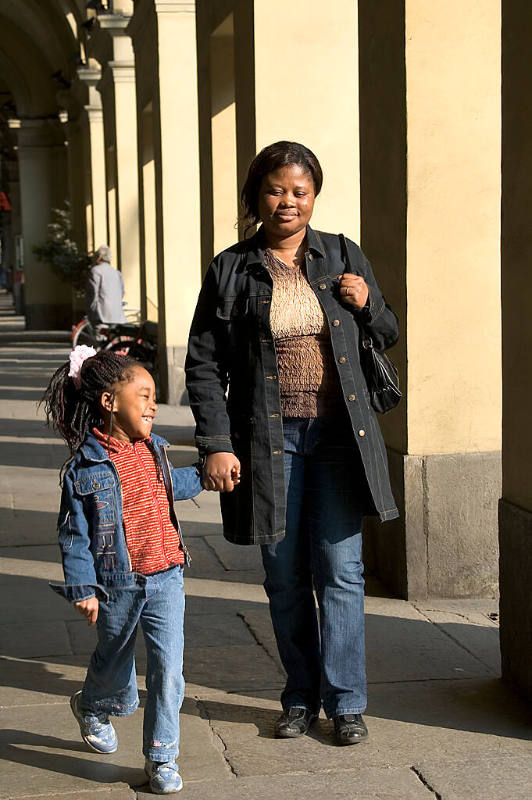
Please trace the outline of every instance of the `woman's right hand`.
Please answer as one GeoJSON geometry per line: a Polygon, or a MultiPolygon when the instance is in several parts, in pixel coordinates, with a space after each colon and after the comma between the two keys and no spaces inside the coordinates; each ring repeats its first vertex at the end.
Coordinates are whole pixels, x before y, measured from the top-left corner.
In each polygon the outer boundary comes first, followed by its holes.
{"type": "Polygon", "coordinates": [[[205,490],[210,491],[231,492],[240,481],[240,463],[234,454],[223,452],[219,452],[208,455],[205,462],[203,477],[203,485],[205,490]]]}

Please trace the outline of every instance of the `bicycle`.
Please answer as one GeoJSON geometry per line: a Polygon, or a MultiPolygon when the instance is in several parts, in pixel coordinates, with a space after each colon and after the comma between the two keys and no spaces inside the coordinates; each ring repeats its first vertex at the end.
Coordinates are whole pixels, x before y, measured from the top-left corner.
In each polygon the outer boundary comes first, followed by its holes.
{"type": "MultiPolygon", "coordinates": [[[[72,347],[74,348],[78,345],[86,345],[101,349],[102,342],[107,341],[109,337],[108,331],[113,331],[116,325],[112,324],[103,323],[96,326],[92,325],[87,316],[86,316],[72,328],[72,347]]],[[[126,306],[123,309],[127,322],[118,324],[124,324],[136,326],[140,326],[140,309],[126,306]]]]}
{"type": "Polygon", "coordinates": [[[148,320],[139,324],[130,322],[114,324],[103,324],[94,326],[85,318],[73,328],[72,339],[73,348],[80,343],[92,346],[97,350],[114,352],[118,354],[129,355],[137,361],[148,370],[154,379],[157,389],[158,383],[157,336],[157,323],[148,320]]]}

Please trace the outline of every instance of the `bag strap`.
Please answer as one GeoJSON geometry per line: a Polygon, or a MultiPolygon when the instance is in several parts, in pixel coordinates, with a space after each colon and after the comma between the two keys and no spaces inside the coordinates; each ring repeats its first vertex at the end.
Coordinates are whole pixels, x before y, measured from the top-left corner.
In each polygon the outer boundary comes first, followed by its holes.
{"type": "MultiPolygon", "coordinates": [[[[353,271],[346,241],[344,234],[339,234],[338,237],[340,242],[341,254],[343,260],[349,272],[356,275],[360,275],[357,271],[353,271]]],[[[362,347],[367,350],[373,349],[373,342],[368,332],[364,329],[361,318],[355,317],[360,329],[362,337],[360,341],[362,347]]]]}
{"type": "Polygon", "coordinates": [[[359,276],[359,271],[353,270],[350,258],[346,240],[344,234],[340,233],[338,236],[340,243],[341,254],[342,260],[346,266],[347,270],[343,270],[359,276]]]}

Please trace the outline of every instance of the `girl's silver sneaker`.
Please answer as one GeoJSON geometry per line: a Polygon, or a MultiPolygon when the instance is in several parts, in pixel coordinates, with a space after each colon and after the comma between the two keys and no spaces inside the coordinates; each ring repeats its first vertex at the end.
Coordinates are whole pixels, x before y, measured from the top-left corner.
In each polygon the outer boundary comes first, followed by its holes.
{"type": "Polygon", "coordinates": [[[183,782],[178,771],[178,766],[174,761],[160,762],[156,762],[146,759],[145,766],[145,771],[149,779],[150,790],[155,794],[168,794],[180,791],[183,787],[183,782]]]}
{"type": "Polygon", "coordinates": [[[81,690],[73,695],[70,700],[71,710],[79,725],[81,735],[83,740],[91,750],[103,754],[109,754],[115,752],[118,747],[118,742],[116,733],[111,723],[107,714],[101,713],[96,715],[84,713],[81,708],[81,690]]]}

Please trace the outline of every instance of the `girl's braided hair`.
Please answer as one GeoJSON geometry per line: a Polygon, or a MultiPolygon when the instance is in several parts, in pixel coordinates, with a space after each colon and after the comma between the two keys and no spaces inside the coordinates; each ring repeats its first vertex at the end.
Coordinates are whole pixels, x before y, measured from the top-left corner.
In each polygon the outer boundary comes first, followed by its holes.
{"type": "MultiPolygon", "coordinates": [[[[129,356],[102,351],[84,361],[81,367],[79,388],[75,387],[74,380],[69,376],[70,362],[66,363],[55,372],[41,400],[44,405],[47,424],[59,433],[66,442],[70,451],[70,456],[63,465],[61,471],[61,480],[88,433],[95,427],[102,429],[104,424],[100,400],[103,392],[114,392],[117,384],[129,380],[132,368],[139,364],[129,356]]],[[[112,411],[108,432],[110,436],[112,426],[112,411]]]]}

